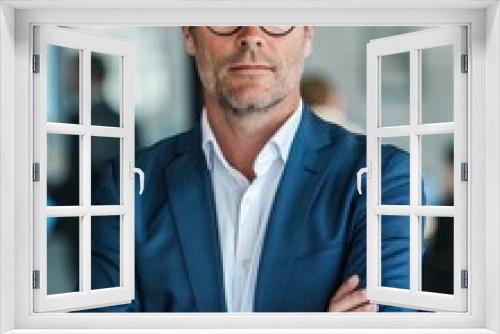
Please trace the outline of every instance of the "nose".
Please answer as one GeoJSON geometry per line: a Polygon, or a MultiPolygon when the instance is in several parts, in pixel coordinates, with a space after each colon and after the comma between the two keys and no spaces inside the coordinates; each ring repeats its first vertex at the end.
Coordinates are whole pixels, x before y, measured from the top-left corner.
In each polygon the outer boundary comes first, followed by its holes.
{"type": "Polygon", "coordinates": [[[262,47],[263,43],[263,39],[262,32],[259,27],[253,26],[244,26],[241,30],[238,35],[237,42],[239,47],[244,48],[258,48],[262,47]]]}

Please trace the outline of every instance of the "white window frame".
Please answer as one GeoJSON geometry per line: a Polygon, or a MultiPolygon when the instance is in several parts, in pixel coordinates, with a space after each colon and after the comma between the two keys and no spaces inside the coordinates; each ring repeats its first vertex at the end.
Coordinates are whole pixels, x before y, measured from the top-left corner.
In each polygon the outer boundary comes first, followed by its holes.
{"type": "Polygon", "coordinates": [[[462,286],[462,270],[467,270],[467,181],[461,179],[461,163],[467,163],[467,79],[469,73],[464,73],[463,69],[462,56],[467,55],[467,30],[465,26],[446,26],[372,40],[367,45],[367,164],[369,168],[367,184],[367,284],[368,298],[376,303],[433,311],[441,311],[445,310],[463,312],[467,310],[467,289],[462,286]],[[423,232],[420,217],[453,217],[453,294],[434,293],[422,291],[422,251],[423,232]],[[422,124],[420,119],[422,115],[421,87],[422,83],[422,50],[429,49],[443,46],[452,46],[453,90],[453,119],[448,122],[422,124]],[[452,134],[454,153],[454,206],[421,205],[422,159],[422,147],[421,136],[431,134],[452,134]],[[399,289],[382,286],[381,228],[383,215],[409,216],[410,239],[409,244],[409,272],[410,280],[409,289],[399,289]],[[409,124],[398,126],[383,126],[382,121],[382,60],[384,56],[395,55],[404,53],[409,54],[409,124]],[[397,137],[404,137],[409,139],[409,203],[405,205],[389,205],[382,203],[382,179],[381,149],[382,139],[390,139],[397,137]]]}
{"type": "Polygon", "coordinates": [[[436,0],[380,1],[376,3],[372,0],[342,1],[295,1],[237,2],[196,0],[185,2],[88,0],[50,1],[9,0],[0,3],[0,172],[0,329],[0,333],[97,333],[87,328],[100,328],[99,333],[123,332],[111,329],[135,328],[134,333],[153,333],[152,328],[170,328],[161,332],[215,332],[251,332],[392,333],[500,333],[500,264],[498,258],[500,251],[500,177],[499,130],[500,88],[500,10],[496,1],[436,0]],[[270,314],[33,314],[32,309],[31,270],[32,220],[32,197],[31,166],[33,153],[31,145],[33,137],[31,65],[31,31],[34,24],[99,24],[148,25],[227,24],[232,22],[240,24],[295,23],[318,25],[412,25],[467,24],[470,28],[471,75],[468,80],[472,87],[469,105],[468,126],[470,160],[468,218],[469,225],[468,252],[470,262],[468,312],[464,314],[449,313],[431,314],[270,314]],[[88,7],[84,11],[75,7],[88,7]]]}
{"type": "Polygon", "coordinates": [[[47,26],[36,26],[34,30],[34,54],[39,55],[39,71],[33,75],[34,93],[34,139],[33,143],[34,161],[39,167],[39,180],[33,184],[34,196],[33,206],[34,226],[34,250],[33,254],[34,270],[38,271],[38,288],[34,289],[34,312],[81,310],[94,307],[128,303],[134,298],[134,265],[134,227],[134,145],[134,92],[133,88],[134,54],[132,45],[125,41],[63,28],[47,26]],[[48,295],[47,290],[47,221],[48,217],[79,217],[79,291],[48,295]],[[79,52],[79,106],[80,124],[69,124],[47,121],[47,78],[48,72],[47,53],[48,45],[70,48],[79,52]],[[47,206],[47,138],[49,134],[70,135],[77,135],[81,138],[79,148],[79,205],[67,206],[47,206]],[[120,223],[119,235],[120,249],[120,286],[91,290],[91,222],[92,216],[119,215],[120,223]],[[91,56],[92,52],[115,56],[119,60],[120,110],[120,123],[118,127],[109,127],[92,125],[91,116],[91,56]],[[119,139],[120,201],[119,205],[91,205],[91,141],[92,137],[105,137],[119,139]]]}

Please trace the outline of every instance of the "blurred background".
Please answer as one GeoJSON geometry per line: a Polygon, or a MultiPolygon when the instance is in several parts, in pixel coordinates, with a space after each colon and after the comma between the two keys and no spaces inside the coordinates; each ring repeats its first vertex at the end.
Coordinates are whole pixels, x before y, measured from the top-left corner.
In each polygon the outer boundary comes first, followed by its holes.
{"type": "MultiPolygon", "coordinates": [[[[179,27],[86,27],[65,27],[126,40],[133,44],[135,49],[135,109],[136,149],[140,149],[165,138],[187,130],[198,120],[202,108],[201,89],[194,60],[185,53],[179,27]]],[[[301,88],[303,97],[323,119],[342,125],[352,132],[364,133],[366,128],[366,45],[370,40],[419,30],[423,27],[317,27],[312,54],[307,60],[301,88]]],[[[80,84],[78,50],[50,45],[48,52],[48,122],[80,123],[78,112],[80,84]]],[[[69,218],[49,218],[47,223],[48,243],[48,294],[76,291],[78,284],[79,238],[79,217],[69,218]]],[[[422,55],[422,123],[453,121],[453,80],[451,47],[430,49],[422,55]]],[[[438,217],[425,217],[422,290],[453,294],[453,219],[438,217]]],[[[48,205],[79,205],[79,136],[48,135],[48,205]]],[[[439,205],[453,205],[453,135],[434,135],[422,137],[422,170],[426,204],[439,205]]],[[[120,126],[120,60],[115,56],[92,53],[91,64],[92,125],[120,126]]],[[[409,124],[409,54],[382,57],[382,125],[387,126],[409,124]]],[[[96,183],[97,173],[103,162],[120,154],[120,141],[116,139],[93,137],[92,142],[92,184],[96,183]]],[[[382,142],[408,150],[409,138],[392,138],[382,142]]]]}

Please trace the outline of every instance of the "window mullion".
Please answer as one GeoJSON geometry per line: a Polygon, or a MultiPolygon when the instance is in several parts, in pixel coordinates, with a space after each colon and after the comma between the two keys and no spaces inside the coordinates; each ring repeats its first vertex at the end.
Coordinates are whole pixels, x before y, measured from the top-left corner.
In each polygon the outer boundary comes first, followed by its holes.
{"type": "Polygon", "coordinates": [[[432,206],[420,205],[413,207],[406,205],[377,205],[373,210],[375,214],[380,215],[403,215],[408,216],[412,214],[419,216],[429,216],[450,217],[454,217],[456,210],[453,206],[432,206]]]}
{"type": "Polygon", "coordinates": [[[420,249],[419,218],[416,213],[415,209],[419,206],[420,182],[419,161],[420,161],[419,138],[417,132],[417,128],[419,121],[419,107],[420,103],[419,92],[419,82],[420,78],[419,71],[419,52],[417,48],[410,51],[410,213],[410,290],[414,293],[419,290],[420,280],[420,264],[419,253],[420,249]]]}
{"type": "Polygon", "coordinates": [[[83,291],[91,291],[91,218],[90,214],[91,194],[91,136],[89,131],[91,120],[91,68],[90,49],[84,48],[82,54],[81,78],[82,78],[81,92],[82,96],[81,100],[82,111],[81,115],[82,119],[82,123],[85,130],[82,141],[81,150],[81,159],[80,163],[82,174],[81,178],[82,200],[83,207],[85,211],[82,220],[82,227],[80,236],[81,240],[80,246],[81,262],[81,276],[83,291]]]}
{"type": "Polygon", "coordinates": [[[433,123],[421,124],[417,125],[416,130],[418,135],[428,135],[439,134],[454,133],[455,129],[455,127],[454,122],[445,122],[441,123],[433,123]]]}

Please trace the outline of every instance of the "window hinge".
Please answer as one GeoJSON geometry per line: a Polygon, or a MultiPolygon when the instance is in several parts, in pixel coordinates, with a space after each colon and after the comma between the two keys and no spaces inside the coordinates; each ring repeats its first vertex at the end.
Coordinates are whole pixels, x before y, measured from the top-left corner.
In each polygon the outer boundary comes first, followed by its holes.
{"type": "Polygon", "coordinates": [[[38,163],[33,163],[33,167],[32,172],[33,181],[37,182],[40,181],[40,164],[38,163]]]}
{"type": "Polygon", "coordinates": [[[464,73],[468,73],[468,55],[462,55],[461,58],[461,72],[464,73]]]}
{"type": "Polygon", "coordinates": [[[33,289],[39,289],[40,287],[40,271],[38,270],[34,270],[33,273],[33,289]]]}
{"type": "Polygon", "coordinates": [[[34,54],[33,57],[33,73],[39,73],[40,71],[40,55],[34,54]]]}
{"type": "Polygon", "coordinates": [[[466,289],[468,288],[468,271],[466,270],[462,270],[461,273],[461,288],[466,289]]]}
{"type": "Polygon", "coordinates": [[[461,165],[461,181],[468,181],[468,163],[464,162],[462,162],[461,165]]]}

